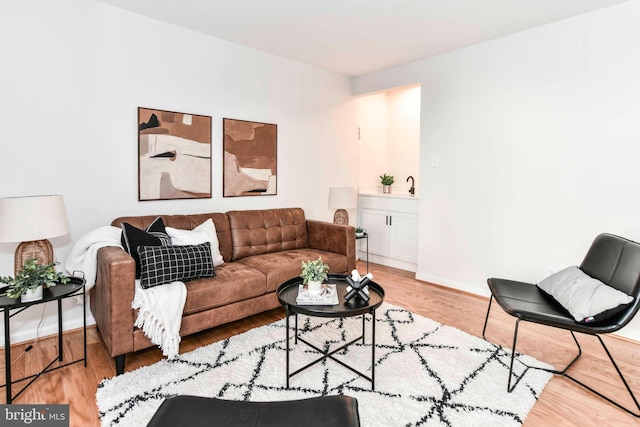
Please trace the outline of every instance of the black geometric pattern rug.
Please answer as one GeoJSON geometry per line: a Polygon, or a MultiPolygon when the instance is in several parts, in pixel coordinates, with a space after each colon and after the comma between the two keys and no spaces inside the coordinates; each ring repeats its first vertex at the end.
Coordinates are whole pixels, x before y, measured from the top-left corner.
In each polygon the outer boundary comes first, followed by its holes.
{"type": "MultiPolygon", "coordinates": [[[[181,394],[254,401],[289,400],[322,395],[344,394],[358,398],[362,426],[520,426],[552,375],[538,368],[549,366],[521,353],[514,364],[514,375],[522,377],[512,394],[506,391],[510,351],[484,340],[389,304],[385,303],[376,311],[375,390],[371,390],[371,383],[332,360],[326,360],[290,378],[290,388],[286,388],[286,345],[285,320],[279,321],[181,355],[177,359],[167,360],[103,381],[98,387],[96,398],[103,426],[144,426],[165,398],[181,394]]],[[[298,320],[300,335],[320,348],[336,348],[361,334],[362,317],[344,319],[314,318],[300,315],[298,320]]],[[[360,341],[334,356],[370,376],[371,372],[371,316],[365,316],[365,344],[360,341]]],[[[290,360],[292,372],[317,358],[318,353],[300,341],[296,345],[291,338],[290,360]]]]}

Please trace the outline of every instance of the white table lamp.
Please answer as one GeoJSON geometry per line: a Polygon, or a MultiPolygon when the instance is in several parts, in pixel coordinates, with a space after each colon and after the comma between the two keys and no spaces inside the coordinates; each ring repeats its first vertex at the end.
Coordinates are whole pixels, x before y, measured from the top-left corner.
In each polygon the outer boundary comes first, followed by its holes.
{"type": "Polygon", "coordinates": [[[329,192],[329,200],[328,207],[331,209],[336,209],[334,216],[334,223],[348,225],[349,223],[349,218],[347,209],[356,209],[356,192],[354,187],[330,187],[329,192]]]}
{"type": "Polygon", "coordinates": [[[31,196],[4,198],[0,198],[0,242],[20,242],[15,253],[14,267],[16,275],[26,261],[33,258],[40,264],[48,264],[54,261],[52,244],[46,239],[64,235],[70,233],[63,199],[62,195],[45,195],[43,196],[31,196]]]}

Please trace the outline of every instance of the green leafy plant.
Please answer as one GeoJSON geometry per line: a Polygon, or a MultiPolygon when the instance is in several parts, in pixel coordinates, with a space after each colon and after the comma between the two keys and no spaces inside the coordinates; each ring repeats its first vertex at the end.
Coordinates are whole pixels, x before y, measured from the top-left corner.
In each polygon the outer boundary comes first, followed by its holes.
{"type": "Polygon", "coordinates": [[[382,185],[390,185],[394,183],[394,178],[393,176],[387,175],[386,173],[381,176],[380,175],[382,185]]]}
{"type": "Polygon", "coordinates": [[[316,260],[302,261],[302,273],[300,277],[304,278],[303,279],[303,283],[305,284],[311,281],[318,281],[323,282],[328,278],[327,273],[329,270],[329,266],[323,263],[321,256],[316,260]]]}
{"type": "Polygon", "coordinates": [[[356,227],[355,229],[355,233],[361,234],[364,233],[364,229],[360,227],[356,227]]]}
{"type": "Polygon", "coordinates": [[[0,283],[4,283],[9,285],[7,292],[7,298],[18,298],[26,294],[28,290],[34,290],[41,285],[48,288],[54,286],[58,283],[67,283],[71,280],[61,273],[57,272],[55,266],[59,263],[55,262],[47,264],[38,264],[35,259],[28,259],[25,263],[22,269],[16,274],[15,278],[10,276],[4,277],[0,277],[0,283]]]}

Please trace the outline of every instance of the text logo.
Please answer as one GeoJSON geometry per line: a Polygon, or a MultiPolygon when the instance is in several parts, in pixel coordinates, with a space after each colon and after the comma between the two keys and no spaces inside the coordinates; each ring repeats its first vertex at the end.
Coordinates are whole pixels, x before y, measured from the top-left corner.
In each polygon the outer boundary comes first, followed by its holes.
{"type": "Polygon", "coordinates": [[[5,426],[27,426],[50,427],[69,427],[69,404],[63,404],[39,405],[21,404],[0,404],[0,425],[5,426]]]}

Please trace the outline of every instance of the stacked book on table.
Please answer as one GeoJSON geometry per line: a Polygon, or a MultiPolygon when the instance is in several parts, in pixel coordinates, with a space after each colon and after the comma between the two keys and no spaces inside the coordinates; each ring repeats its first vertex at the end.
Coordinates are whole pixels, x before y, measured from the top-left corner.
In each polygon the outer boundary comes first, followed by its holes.
{"type": "Polygon", "coordinates": [[[338,296],[335,284],[323,284],[319,294],[313,294],[308,291],[307,285],[300,284],[296,301],[297,305],[337,305],[339,302],[338,296]]]}

